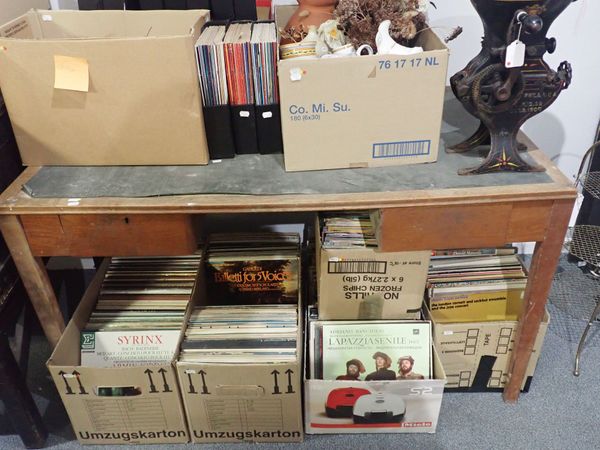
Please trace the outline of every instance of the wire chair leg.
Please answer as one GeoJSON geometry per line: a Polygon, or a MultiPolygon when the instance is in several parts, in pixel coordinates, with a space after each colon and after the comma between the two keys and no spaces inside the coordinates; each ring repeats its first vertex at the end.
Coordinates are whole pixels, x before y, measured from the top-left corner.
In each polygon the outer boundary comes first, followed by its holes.
{"type": "Polygon", "coordinates": [[[580,374],[579,365],[580,367],[580,358],[583,348],[585,340],[590,329],[596,319],[597,316],[600,311],[600,299],[596,305],[592,314],[581,337],[576,354],[575,360],[575,364],[573,374],[578,377],[580,374]]]}

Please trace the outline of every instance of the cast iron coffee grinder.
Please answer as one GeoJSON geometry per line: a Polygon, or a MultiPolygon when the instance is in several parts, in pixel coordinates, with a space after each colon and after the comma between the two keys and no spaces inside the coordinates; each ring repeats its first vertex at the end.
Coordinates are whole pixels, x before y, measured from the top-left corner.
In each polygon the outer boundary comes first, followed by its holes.
{"type": "Polygon", "coordinates": [[[451,153],[465,152],[489,143],[492,147],[481,166],[459,170],[460,175],[507,171],[530,172],[544,169],[528,164],[518,154],[519,145],[516,138],[520,128],[527,120],[550,106],[562,90],[567,88],[571,81],[571,65],[567,62],[561,63],[557,71],[552,70],[542,58],[546,52],[555,52],[556,39],[546,37],[551,24],[573,0],[471,0],[484,25],[484,34],[481,51],[466,67],[451,78],[451,85],[455,95],[470,113],[481,120],[480,126],[474,135],[463,142],[446,150],[451,153]]]}

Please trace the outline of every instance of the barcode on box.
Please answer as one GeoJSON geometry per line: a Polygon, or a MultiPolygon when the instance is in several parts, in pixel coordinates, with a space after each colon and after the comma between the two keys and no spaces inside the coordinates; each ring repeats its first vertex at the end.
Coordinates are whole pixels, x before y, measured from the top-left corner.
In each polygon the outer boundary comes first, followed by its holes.
{"type": "Polygon", "coordinates": [[[328,273],[337,274],[355,274],[366,273],[385,274],[387,270],[387,261],[377,261],[355,260],[349,260],[347,261],[328,261],[328,273]]]}
{"type": "Polygon", "coordinates": [[[405,141],[385,143],[379,143],[373,144],[373,158],[383,158],[404,157],[429,155],[431,148],[431,140],[419,140],[417,141],[405,141]]]}

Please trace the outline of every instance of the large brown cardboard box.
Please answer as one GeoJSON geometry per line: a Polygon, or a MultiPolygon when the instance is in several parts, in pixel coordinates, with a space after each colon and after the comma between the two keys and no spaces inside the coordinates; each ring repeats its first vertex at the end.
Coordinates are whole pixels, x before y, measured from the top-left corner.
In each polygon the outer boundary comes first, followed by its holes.
{"type": "Polygon", "coordinates": [[[320,229],[318,219],[316,225],[317,277],[319,320],[408,319],[419,319],[423,301],[431,251],[402,252],[381,252],[373,248],[341,249],[322,248],[320,229]]]}
{"type": "MultiPolygon", "coordinates": [[[[430,312],[424,311],[432,321],[434,344],[439,354],[448,378],[446,389],[469,391],[476,392],[503,389],[508,379],[508,369],[518,322],[514,321],[481,322],[463,323],[439,323],[432,319],[430,312]]],[[[532,380],[549,322],[549,316],[546,311],[539,330],[521,389],[527,391],[532,380]]]]}
{"type": "MultiPolygon", "coordinates": [[[[438,154],[444,95],[449,53],[447,48],[434,32],[426,30],[419,34],[417,45],[424,47],[424,53],[408,56],[378,55],[324,59],[290,59],[278,61],[278,70],[281,99],[281,117],[286,171],[387,166],[435,162],[438,154]]],[[[275,9],[277,27],[284,27],[296,7],[280,6],[275,9]]]]}
{"type": "Polygon", "coordinates": [[[210,12],[203,10],[177,11],[31,11],[0,28],[0,84],[12,122],[24,165],[168,165],[207,164],[209,160],[202,114],[194,45],[210,12]]]}
{"type": "Polygon", "coordinates": [[[297,360],[293,363],[255,364],[206,364],[190,363],[178,361],[176,365],[192,441],[196,443],[239,442],[301,442],[303,438],[302,417],[302,366],[303,357],[302,312],[299,308],[298,338],[297,343],[297,360]]]}
{"type": "Polygon", "coordinates": [[[423,380],[373,381],[353,381],[319,380],[305,379],[305,426],[307,434],[343,434],[370,433],[435,433],[439,416],[446,378],[444,368],[436,351],[432,347],[434,378],[423,380]],[[395,397],[399,397],[403,400],[405,407],[405,412],[402,420],[396,423],[379,424],[375,423],[354,423],[352,416],[357,413],[356,407],[351,411],[352,415],[338,417],[331,417],[326,414],[326,405],[331,397],[339,393],[342,398],[353,396],[355,392],[369,395],[374,398],[378,395],[395,397]]]}
{"type": "Polygon", "coordinates": [[[145,444],[184,443],[189,442],[188,434],[178,382],[174,366],[170,364],[124,368],[101,368],[85,367],[80,365],[80,332],[85,326],[96,303],[98,293],[108,264],[106,260],[91,284],[47,363],[48,368],[59,392],[80,444],[145,444]],[[140,394],[135,396],[111,397],[99,396],[99,387],[130,387],[140,394]]]}

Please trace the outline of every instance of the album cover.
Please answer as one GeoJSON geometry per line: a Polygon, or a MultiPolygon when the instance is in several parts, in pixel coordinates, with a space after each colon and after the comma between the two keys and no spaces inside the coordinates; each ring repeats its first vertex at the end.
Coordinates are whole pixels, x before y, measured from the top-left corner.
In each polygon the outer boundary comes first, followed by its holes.
{"type": "Polygon", "coordinates": [[[162,330],[122,331],[82,331],[81,336],[81,365],[87,367],[127,367],[148,365],[167,364],[174,358],[181,332],[181,322],[176,329],[162,330]]]}
{"type": "Polygon", "coordinates": [[[212,235],[209,239],[206,262],[206,277],[208,304],[213,305],[291,304],[297,305],[300,281],[299,235],[286,233],[255,233],[253,234],[222,234],[212,235]]]}
{"type": "Polygon", "coordinates": [[[431,378],[431,323],[426,321],[356,321],[354,322],[322,322],[320,328],[320,348],[322,363],[322,380],[382,381],[386,380],[427,379],[431,378]]]}

